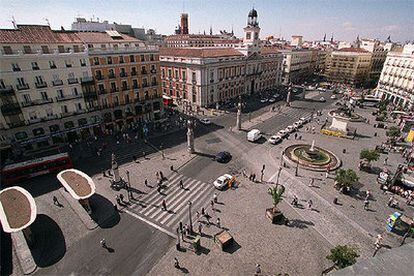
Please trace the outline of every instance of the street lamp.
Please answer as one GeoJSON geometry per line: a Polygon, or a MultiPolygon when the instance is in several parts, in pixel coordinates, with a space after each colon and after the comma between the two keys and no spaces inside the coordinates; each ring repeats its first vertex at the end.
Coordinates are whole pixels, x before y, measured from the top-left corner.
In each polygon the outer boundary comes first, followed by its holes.
{"type": "Polygon", "coordinates": [[[192,202],[190,201],[188,201],[189,211],[189,227],[190,233],[193,233],[192,219],[191,214],[191,210],[192,202]]]}
{"type": "Polygon", "coordinates": [[[298,158],[296,165],[295,172],[295,176],[298,176],[299,160],[298,158]]]}
{"type": "Polygon", "coordinates": [[[133,198],[131,189],[130,176],[129,172],[130,171],[126,170],[127,180],[127,191],[128,201],[131,201],[132,197],[133,198]]]}

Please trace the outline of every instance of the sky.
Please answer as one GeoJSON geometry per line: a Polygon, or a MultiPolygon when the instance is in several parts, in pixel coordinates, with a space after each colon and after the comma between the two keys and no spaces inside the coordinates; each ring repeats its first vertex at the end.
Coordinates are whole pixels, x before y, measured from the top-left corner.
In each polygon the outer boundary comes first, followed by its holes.
{"type": "Polygon", "coordinates": [[[235,34],[240,37],[246,24],[248,11],[254,6],[258,13],[258,19],[261,29],[261,38],[270,35],[289,39],[293,35],[303,35],[305,40],[322,39],[325,33],[329,39],[333,33],[335,40],[354,41],[358,34],[361,38],[374,38],[385,40],[390,34],[392,40],[403,42],[414,39],[414,0],[258,0],[254,1],[236,0],[72,0],[68,1],[60,0],[0,0],[0,28],[12,28],[12,16],[18,24],[46,24],[47,19],[53,29],[58,29],[62,26],[66,29],[70,29],[75,17],[79,16],[88,19],[92,18],[131,25],[135,27],[153,28],[159,33],[168,35],[173,33],[179,21],[180,14],[184,11],[189,14],[189,25],[190,33],[208,33],[211,25],[214,33],[224,29],[228,31],[233,27],[235,34]]]}

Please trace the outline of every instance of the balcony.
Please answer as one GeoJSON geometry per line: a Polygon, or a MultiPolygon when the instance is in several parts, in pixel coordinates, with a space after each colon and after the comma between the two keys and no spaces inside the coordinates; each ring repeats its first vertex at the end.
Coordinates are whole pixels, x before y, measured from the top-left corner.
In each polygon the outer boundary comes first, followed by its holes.
{"type": "Polygon", "coordinates": [[[74,84],[78,83],[78,78],[69,78],[68,80],[67,78],[68,84],[74,84]]]}
{"type": "Polygon", "coordinates": [[[61,80],[53,80],[52,82],[53,86],[58,86],[63,85],[63,81],[61,80]]]}
{"type": "Polygon", "coordinates": [[[73,95],[68,95],[60,96],[56,97],[56,99],[58,102],[70,100],[80,98],[82,98],[82,95],[80,94],[74,95],[76,94],[71,94],[73,95]]]}
{"type": "Polygon", "coordinates": [[[109,73],[108,78],[111,79],[115,78],[115,74],[110,74],[109,73]]]}
{"type": "Polygon", "coordinates": [[[100,95],[107,94],[107,91],[104,89],[100,89],[102,90],[98,90],[98,94],[100,95]]]}
{"type": "Polygon", "coordinates": [[[131,71],[131,76],[136,76],[137,75],[137,71],[131,71]]]}
{"type": "Polygon", "coordinates": [[[123,86],[121,87],[122,91],[130,90],[129,89],[129,87],[127,86],[123,86]]]}
{"type": "Polygon", "coordinates": [[[24,121],[20,121],[18,122],[14,122],[8,123],[9,127],[11,128],[15,128],[23,126],[27,125],[26,124],[24,121]]]}
{"type": "Polygon", "coordinates": [[[35,84],[36,88],[43,88],[47,87],[47,83],[45,82],[41,82],[37,83],[37,81],[35,84]]]}
{"type": "Polygon", "coordinates": [[[47,98],[49,99],[39,99],[27,102],[21,102],[22,107],[27,107],[32,106],[46,104],[54,102],[52,98],[47,98]]]}
{"type": "Polygon", "coordinates": [[[21,68],[17,67],[13,67],[12,69],[14,72],[18,72],[21,71],[21,68]]]}
{"type": "Polygon", "coordinates": [[[81,79],[81,83],[85,83],[94,82],[93,78],[89,76],[85,77],[82,77],[81,79]]]}
{"type": "Polygon", "coordinates": [[[95,79],[99,81],[104,79],[104,76],[102,75],[97,75],[96,74],[95,79]]]}
{"type": "Polygon", "coordinates": [[[112,93],[114,93],[119,92],[119,88],[111,88],[110,91],[112,93]]]}
{"type": "Polygon", "coordinates": [[[3,95],[13,95],[14,93],[13,87],[11,85],[7,85],[3,87],[0,87],[0,94],[3,95]]]}
{"type": "Polygon", "coordinates": [[[120,75],[120,77],[124,78],[122,77],[126,77],[129,75],[127,73],[123,72],[121,72],[120,75]]]}
{"type": "Polygon", "coordinates": [[[21,113],[21,109],[18,103],[8,103],[10,104],[5,104],[1,105],[1,112],[2,112],[4,116],[9,116],[16,115],[20,113],[21,113]]]}
{"type": "Polygon", "coordinates": [[[23,84],[17,84],[16,86],[18,90],[25,90],[29,89],[29,85],[25,83],[23,84]]]}

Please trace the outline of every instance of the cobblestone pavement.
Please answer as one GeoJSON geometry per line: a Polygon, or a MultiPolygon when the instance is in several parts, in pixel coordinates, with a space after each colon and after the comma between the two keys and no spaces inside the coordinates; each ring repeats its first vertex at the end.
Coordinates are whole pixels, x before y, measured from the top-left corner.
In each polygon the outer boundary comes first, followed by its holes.
{"type": "MultiPolygon", "coordinates": [[[[390,195],[383,194],[376,182],[376,175],[362,172],[357,169],[360,149],[373,148],[386,139],[384,129],[377,129],[366,123],[349,123],[358,129],[359,136],[354,140],[335,138],[316,133],[305,132],[305,128],[301,128],[302,142],[291,138],[276,146],[265,143],[260,145],[246,144],[240,137],[246,133],[219,131],[214,134],[231,145],[232,150],[243,153],[242,162],[247,173],[255,173],[259,175],[263,164],[267,165],[264,176],[267,181],[263,184],[242,181],[238,189],[221,192],[218,198],[225,204],[218,206],[221,212],[216,212],[211,221],[215,221],[216,217],[220,217],[222,225],[229,229],[238,244],[232,253],[221,252],[213,242],[211,236],[219,230],[216,226],[204,227],[206,233],[201,241],[204,248],[197,255],[191,251],[179,252],[173,247],[152,270],[150,275],[179,274],[186,271],[194,275],[240,275],[253,274],[255,263],[260,263],[264,274],[288,273],[292,275],[314,275],[319,274],[330,265],[325,258],[331,248],[340,243],[357,246],[362,259],[372,256],[375,248],[374,243],[377,234],[382,234],[385,238],[384,242],[387,246],[381,249],[379,253],[400,245],[401,237],[385,232],[385,219],[396,210],[385,205],[390,195]],[[342,168],[353,168],[361,178],[356,186],[358,192],[349,196],[341,194],[333,187],[333,178],[326,179],[325,174],[299,169],[299,176],[295,177],[293,167],[283,169],[279,181],[286,186],[285,200],[279,207],[292,222],[292,227],[271,225],[264,215],[264,210],[271,206],[271,198],[266,192],[269,185],[276,181],[282,148],[300,142],[310,143],[314,140],[320,146],[334,152],[343,162],[342,168]],[[372,195],[369,211],[362,209],[366,189],[371,191],[372,195]],[[298,196],[303,207],[293,208],[289,203],[294,195],[298,196]],[[179,258],[184,269],[180,271],[173,267],[173,257],[179,258]],[[310,198],[313,202],[313,206],[310,210],[306,204],[310,198]],[[315,182],[311,188],[308,184],[313,177],[315,182]],[[333,203],[334,197],[338,197],[338,205],[333,203]],[[374,137],[376,131],[378,136],[374,137]]],[[[372,164],[382,169],[384,157],[388,155],[387,169],[394,170],[402,160],[400,154],[381,155],[380,160],[372,164]]],[[[400,205],[409,216],[414,216],[414,207],[405,205],[400,198],[400,205]]],[[[356,111],[373,122],[370,109],[359,109],[356,111]]],[[[321,127],[314,120],[309,126],[321,127]]],[[[290,117],[294,113],[288,112],[290,117]]],[[[325,119],[325,114],[320,119],[325,119]]]]}

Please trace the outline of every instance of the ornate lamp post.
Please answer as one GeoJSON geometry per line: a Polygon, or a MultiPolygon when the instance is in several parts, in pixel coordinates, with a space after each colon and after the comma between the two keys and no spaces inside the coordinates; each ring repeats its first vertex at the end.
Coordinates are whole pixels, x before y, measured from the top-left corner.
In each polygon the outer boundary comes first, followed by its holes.
{"type": "Polygon", "coordinates": [[[190,118],[187,122],[187,129],[188,127],[187,134],[187,149],[189,153],[194,153],[194,133],[193,120],[191,119],[190,118]]]}
{"type": "Polygon", "coordinates": [[[239,96],[239,102],[237,108],[238,109],[237,112],[236,126],[237,130],[241,131],[241,111],[242,107],[241,96],[239,96]]]}
{"type": "Polygon", "coordinates": [[[192,202],[190,201],[188,201],[189,211],[189,227],[190,233],[193,233],[192,218],[191,214],[191,210],[192,202]]]}

